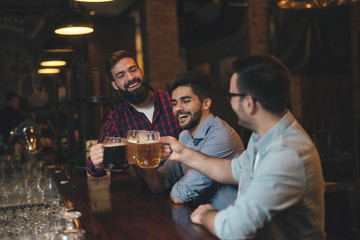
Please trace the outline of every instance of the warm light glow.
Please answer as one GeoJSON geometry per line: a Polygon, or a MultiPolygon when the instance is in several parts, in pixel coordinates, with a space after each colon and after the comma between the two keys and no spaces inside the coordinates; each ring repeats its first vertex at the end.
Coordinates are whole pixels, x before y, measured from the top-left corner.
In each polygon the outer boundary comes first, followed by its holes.
{"type": "Polygon", "coordinates": [[[94,31],[94,29],[89,27],[63,27],[65,28],[60,28],[55,30],[56,35],[57,34],[66,35],[77,35],[86,34],[90,33],[94,31]]]}
{"type": "Polygon", "coordinates": [[[113,0],[76,0],[74,1],[85,2],[106,2],[115,1],[113,0]]]}
{"type": "Polygon", "coordinates": [[[38,73],[41,74],[52,74],[59,73],[60,71],[60,69],[54,68],[44,68],[42,69],[38,69],[38,73]]]}
{"type": "Polygon", "coordinates": [[[62,53],[74,52],[74,50],[69,48],[70,49],[62,49],[58,48],[60,49],[46,49],[45,52],[59,53],[63,52],[62,53]]]}
{"type": "Polygon", "coordinates": [[[50,61],[45,61],[41,62],[40,66],[41,64],[41,66],[50,67],[58,66],[62,66],[66,65],[66,61],[58,60],[54,60],[50,61]]]}

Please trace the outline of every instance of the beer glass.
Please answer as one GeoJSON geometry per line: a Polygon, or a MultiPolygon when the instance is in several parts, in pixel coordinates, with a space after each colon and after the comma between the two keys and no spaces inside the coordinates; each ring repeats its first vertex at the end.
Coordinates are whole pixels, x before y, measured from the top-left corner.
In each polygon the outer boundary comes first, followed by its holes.
{"type": "Polygon", "coordinates": [[[139,131],[138,134],[138,140],[136,157],[137,163],[141,168],[153,168],[158,167],[161,157],[160,137],[160,133],[157,131],[139,131]]]}
{"type": "Polygon", "coordinates": [[[116,137],[112,137],[106,136],[103,143],[104,145],[104,155],[103,162],[105,170],[118,171],[122,171],[126,169],[129,165],[126,159],[126,138],[116,137]]]}
{"type": "Polygon", "coordinates": [[[127,140],[126,157],[129,164],[137,164],[136,157],[137,151],[138,137],[138,133],[142,130],[128,130],[127,133],[127,140]]]}

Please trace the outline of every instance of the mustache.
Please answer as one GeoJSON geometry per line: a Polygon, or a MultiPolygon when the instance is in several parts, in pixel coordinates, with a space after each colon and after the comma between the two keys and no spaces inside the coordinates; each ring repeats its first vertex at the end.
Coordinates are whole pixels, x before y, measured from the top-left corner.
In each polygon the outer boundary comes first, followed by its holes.
{"type": "Polygon", "coordinates": [[[176,113],[176,116],[178,119],[181,114],[186,114],[191,115],[190,112],[180,111],[176,113]]]}
{"type": "Polygon", "coordinates": [[[140,83],[141,81],[141,79],[140,78],[136,78],[134,79],[126,84],[125,84],[124,88],[127,90],[130,86],[131,85],[135,83],[140,83]]]}

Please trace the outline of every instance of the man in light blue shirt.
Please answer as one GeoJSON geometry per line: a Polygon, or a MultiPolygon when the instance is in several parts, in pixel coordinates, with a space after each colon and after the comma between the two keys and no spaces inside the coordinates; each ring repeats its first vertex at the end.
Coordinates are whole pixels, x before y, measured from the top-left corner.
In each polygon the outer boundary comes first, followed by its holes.
{"type": "Polygon", "coordinates": [[[186,148],[174,138],[168,137],[162,138],[165,155],[169,161],[173,160],[178,161],[200,171],[218,182],[239,184],[237,198],[233,204],[223,210],[219,211],[207,204],[199,206],[191,215],[191,219],[194,223],[202,225],[221,239],[313,239],[325,239],[324,224],[324,193],[325,187],[318,153],[310,138],[293,116],[286,108],[290,90],[290,72],[276,57],[265,55],[249,56],[234,63],[234,73],[230,81],[230,90],[228,97],[241,125],[254,131],[249,141],[246,151],[238,158],[226,161],[210,157],[186,148]]]}
{"type": "MultiPolygon", "coordinates": [[[[181,132],[179,137],[179,141],[186,146],[196,151],[199,151],[207,155],[219,158],[236,158],[244,151],[244,147],[240,138],[233,128],[232,128],[224,121],[217,117],[214,117],[210,110],[211,104],[211,84],[206,74],[200,71],[191,71],[186,73],[177,75],[169,88],[174,114],[178,118],[181,132]]],[[[220,184],[201,173],[181,163],[172,161],[166,161],[164,165],[156,170],[154,169],[144,169],[142,170],[145,181],[153,192],[161,192],[171,188],[170,198],[176,203],[182,203],[194,200],[209,203],[216,209],[222,209],[233,203],[236,197],[237,191],[237,185],[230,184],[220,184]]]]}

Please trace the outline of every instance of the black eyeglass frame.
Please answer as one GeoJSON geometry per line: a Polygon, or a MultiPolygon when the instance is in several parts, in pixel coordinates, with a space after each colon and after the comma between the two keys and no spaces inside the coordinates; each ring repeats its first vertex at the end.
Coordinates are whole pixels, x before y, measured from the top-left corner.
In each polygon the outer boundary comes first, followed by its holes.
{"type": "MultiPolygon", "coordinates": [[[[245,97],[249,95],[250,94],[240,93],[232,93],[229,92],[225,93],[225,98],[230,102],[232,97],[238,96],[241,97],[245,97]]],[[[254,101],[257,101],[257,99],[253,97],[254,101]]]]}
{"type": "Polygon", "coordinates": [[[226,93],[225,94],[225,98],[230,102],[232,97],[238,96],[241,97],[245,97],[249,94],[241,93],[232,93],[228,92],[226,93]]]}

